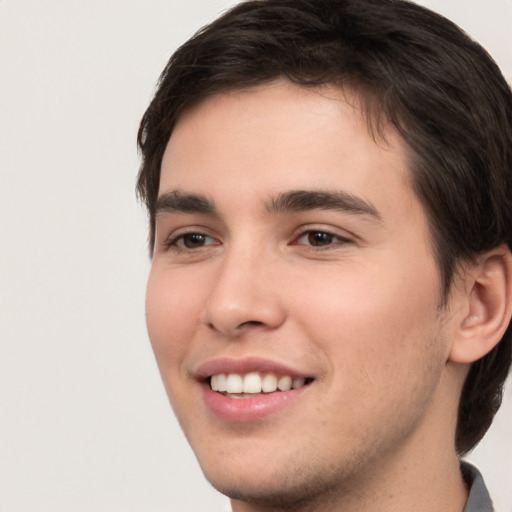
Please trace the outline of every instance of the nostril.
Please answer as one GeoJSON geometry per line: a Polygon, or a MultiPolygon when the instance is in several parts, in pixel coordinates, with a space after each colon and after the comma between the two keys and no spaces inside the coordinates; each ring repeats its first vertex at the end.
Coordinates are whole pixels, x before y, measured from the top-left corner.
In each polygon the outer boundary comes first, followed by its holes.
{"type": "Polygon", "coordinates": [[[259,326],[263,325],[263,322],[257,321],[247,321],[240,324],[239,327],[250,326],[259,326]]]}
{"type": "Polygon", "coordinates": [[[239,324],[235,324],[231,330],[229,326],[219,329],[214,322],[207,322],[207,328],[213,331],[218,331],[230,334],[232,336],[238,336],[249,330],[249,331],[254,328],[258,328],[265,327],[265,324],[266,323],[254,320],[250,321],[243,322],[239,324]]]}

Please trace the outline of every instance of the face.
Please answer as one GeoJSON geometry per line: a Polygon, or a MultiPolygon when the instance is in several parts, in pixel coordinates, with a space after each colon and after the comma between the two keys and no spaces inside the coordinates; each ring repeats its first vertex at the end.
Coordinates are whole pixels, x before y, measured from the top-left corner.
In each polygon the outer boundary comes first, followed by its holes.
{"type": "Polygon", "coordinates": [[[334,492],[354,493],[376,474],[398,466],[430,446],[433,428],[445,412],[440,398],[443,369],[447,360],[446,323],[440,310],[440,279],[429,242],[426,216],[408,183],[405,153],[398,138],[389,128],[386,143],[373,141],[353,99],[333,88],[312,91],[281,81],[258,89],[215,96],[202,102],[179,119],[163,158],[156,227],[156,241],[147,292],[147,320],[149,335],[172,407],[208,479],[215,487],[234,498],[259,503],[293,502],[334,492]]]}

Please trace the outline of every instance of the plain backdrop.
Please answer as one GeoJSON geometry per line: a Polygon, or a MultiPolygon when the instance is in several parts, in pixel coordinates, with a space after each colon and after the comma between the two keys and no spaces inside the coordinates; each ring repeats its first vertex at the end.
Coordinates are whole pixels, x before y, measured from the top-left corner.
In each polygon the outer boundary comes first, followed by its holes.
{"type": "MultiPolygon", "coordinates": [[[[224,512],[229,503],[206,484],[168,405],[147,338],[144,319],[144,290],[148,266],[145,214],[135,198],[134,183],[138,165],[135,137],[140,117],[151,98],[158,75],[175,47],[233,2],[222,0],[0,0],[0,499],[0,512],[224,512]]],[[[512,0],[433,0],[422,2],[448,15],[487,47],[510,80],[512,76],[512,0]]],[[[509,387],[506,402],[486,439],[471,457],[484,472],[499,512],[512,512],[512,395],[509,387]]]]}

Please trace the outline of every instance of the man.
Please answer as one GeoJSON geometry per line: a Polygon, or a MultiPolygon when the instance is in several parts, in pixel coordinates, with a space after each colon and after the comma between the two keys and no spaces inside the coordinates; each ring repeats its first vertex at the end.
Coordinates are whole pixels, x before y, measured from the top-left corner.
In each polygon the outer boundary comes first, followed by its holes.
{"type": "Polygon", "coordinates": [[[511,364],[512,268],[512,94],[500,72],[482,48],[446,19],[403,0],[263,0],[243,2],[195,35],[174,54],[163,73],[155,96],[140,125],[139,142],[143,159],[137,188],[149,211],[152,263],[147,292],[147,321],[149,334],[169,400],[209,482],[232,500],[233,511],[487,511],[493,508],[479,472],[460,460],[485,434],[500,404],[502,388],[511,364]]]}

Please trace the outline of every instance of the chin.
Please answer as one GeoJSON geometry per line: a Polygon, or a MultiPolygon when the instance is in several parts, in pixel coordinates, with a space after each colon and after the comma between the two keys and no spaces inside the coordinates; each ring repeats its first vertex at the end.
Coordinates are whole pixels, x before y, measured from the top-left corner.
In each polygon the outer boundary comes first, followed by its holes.
{"type": "Polygon", "coordinates": [[[315,466],[311,460],[305,461],[296,453],[276,460],[275,452],[264,458],[251,457],[250,453],[242,452],[243,456],[239,458],[229,458],[225,456],[218,456],[214,458],[224,463],[218,464],[212,457],[200,464],[206,478],[216,490],[233,500],[254,504],[271,509],[275,508],[292,511],[307,510],[312,510],[316,500],[325,501],[329,495],[333,495],[343,487],[344,473],[339,467],[334,470],[315,466]]]}
{"type": "Polygon", "coordinates": [[[285,509],[296,510],[306,502],[312,501],[315,495],[322,493],[315,492],[310,486],[305,487],[302,483],[292,482],[289,479],[276,476],[262,476],[260,470],[258,475],[247,478],[247,475],[239,475],[235,478],[223,478],[216,475],[212,477],[206,474],[207,479],[216,490],[233,500],[241,501],[267,507],[277,507],[285,509]]]}

